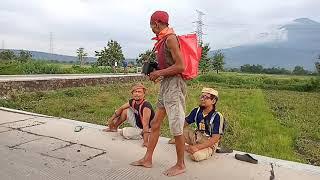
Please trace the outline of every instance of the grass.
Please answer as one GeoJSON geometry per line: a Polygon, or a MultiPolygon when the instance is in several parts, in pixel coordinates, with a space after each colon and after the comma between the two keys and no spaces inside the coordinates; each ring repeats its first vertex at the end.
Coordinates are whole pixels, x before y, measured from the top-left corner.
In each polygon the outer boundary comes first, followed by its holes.
{"type": "Polygon", "coordinates": [[[282,126],[295,132],[294,136],[295,142],[295,148],[300,155],[306,157],[307,161],[312,164],[320,166],[320,112],[320,93],[306,93],[287,91],[276,91],[266,91],[266,98],[273,113],[282,126]]]}
{"type": "Polygon", "coordinates": [[[218,84],[222,86],[226,86],[236,88],[245,88],[249,89],[252,88],[271,89],[290,90],[295,91],[299,91],[303,92],[307,91],[311,92],[312,91],[320,91],[320,76],[299,76],[277,75],[265,75],[263,74],[259,75],[239,73],[223,73],[219,74],[212,73],[200,76],[196,81],[203,82],[212,82],[218,84]]]}
{"type": "MultiPolygon", "coordinates": [[[[15,61],[3,61],[3,63],[0,59],[0,75],[9,75],[32,74],[78,74],[101,73],[113,73],[112,67],[96,66],[84,65],[80,67],[79,65],[64,64],[54,63],[49,63],[42,61],[36,61],[34,60],[23,63],[22,63],[15,61]]],[[[128,72],[131,73],[135,73],[137,69],[133,68],[128,68],[128,72]]],[[[119,67],[118,69],[117,67],[117,73],[121,73],[125,72],[123,68],[119,67]]]]}
{"type": "MultiPolygon", "coordinates": [[[[291,80],[289,76],[272,76],[237,74],[226,73],[221,75],[209,75],[209,78],[203,76],[196,80],[188,82],[188,91],[186,100],[187,104],[187,113],[191,111],[198,103],[198,98],[203,87],[213,87],[219,91],[219,99],[218,110],[226,117],[228,124],[227,131],[223,139],[222,144],[233,149],[272,157],[317,165],[320,165],[320,125],[319,121],[320,113],[320,93],[314,89],[313,92],[304,92],[294,91],[295,87],[289,91],[282,90],[283,84],[278,84],[279,90],[273,90],[277,86],[273,84],[274,88],[268,88],[257,87],[256,84],[264,84],[256,80],[259,79],[265,82],[265,78],[269,79],[273,82],[277,81],[284,82],[295,82],[302,83],[306,81],[310,81],[316,77],[302,76],[293,76],[291,80]],[[217,83],[216,79],[227,78],[221,83],[217,83]],[[232,82],[242,84],[242,86],[233,86],[232,82]],[[240,83],[234,80],[238,78],[242,78],[240,83]],[[208,79],[214,80],[211,83],[208,79]],[[202,78],[207,78],[204,82],[202,78]]],[[[0,106],[24,110],[44,114],[72,119],[98,124],[104,125],[107,118],[111,116],[116,108],[127,101],[130,97],[130,93],[131,83],[92,87],[72,88],[54,91],[42,92],[36,92],[20,94],[13,94],[9,100],[0,99],[0,106]]],[[[156,104],[159,85],[148,82],[145,85],[149,88],[147,96],[148,100],[154,105],[156,104]]],[[[170,137],[170,133],[167,119],[165,120],[161,129],[161,136],[170,137]]]]}

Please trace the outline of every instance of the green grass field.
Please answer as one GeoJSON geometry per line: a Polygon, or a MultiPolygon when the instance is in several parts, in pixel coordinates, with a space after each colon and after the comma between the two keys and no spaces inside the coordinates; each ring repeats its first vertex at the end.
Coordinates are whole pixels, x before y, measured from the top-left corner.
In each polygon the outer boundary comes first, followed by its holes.
{"type": "MultiPolygon", "coordinates": [[[[272,157],[317,165],[320,165],[320,110],[320,95],[319,91],[305,92],[282,90],[278,90],[253,86],[256,81],[245,81],[248,76],[252,76],[252,78],[259,78],[260,75],[248,75],[237,74],[236,78],[245,77],[244,86],[230,86],[228,79],[221,83],[201,81],[201,77],[197,80],[188,83],[187,106],[187,112],[190,112],[198,103],[198,98],[203,87],[212,87],[217,89],[220,94],[218,109],[226,118],[228,122],[228,127],[222,143],[223,145],[237,150],[264,155],[272,157]]],[[[13,95],[10,100],[0,100],[0,106],[24,110],[49,115],[68,118],[98,124],[104,125],[107,118],[113,114],[114,110],[130,98],[130,94],[129,90],[132,84],[115,84],[106,86],[75,88],[45,92],[37,92],[13,95]]],[[[149,88],[147,97],[152,104],[156,103],[159,84],[155,84],[148,82],[144,84],[149,88]]],[[[169,129],[167,119],[163,125],[161,131],[162,136],[170,137],[169,129]]],[[[273,83],[283,78],[292,81],[289,76],[269,76],[273,83]]],[[[292,77],[304,79],[296,82],[302,83],[313,77],[302,77],[292,77]]],[[[222,75],[214,75],[214,77],[220,76],[221,80],[225,76],[233,76],[229,73],[222,75]]]]}
{"type": "MultiPolygon", "coordinates": [[[[112,69],[112,67],[98,66],[84,65],[80,67],[80,66],[75,64],[49,63],[41,61],[29,61],[25,63],[20,63],[16,61],[1,61],[0,59],[0,75],[13,75],[36,74],[83,74],[106,73],[114,73],[112,69]]],[[[136,73],[136,69],[134,68],[128,68],[128,73],[136,73]]],[[[124,73],[124,68],[120,67],[117,68],[117,73],[124,73]]]]}

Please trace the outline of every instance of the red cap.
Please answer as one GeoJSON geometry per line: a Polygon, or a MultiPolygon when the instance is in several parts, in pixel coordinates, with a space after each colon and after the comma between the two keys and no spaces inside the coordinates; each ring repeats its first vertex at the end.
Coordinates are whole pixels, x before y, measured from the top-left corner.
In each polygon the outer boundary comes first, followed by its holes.
{"type": "Polygon", "coordinates": [[[167,12],[163,11],[157,11],[153,13],[151,17],[150,22],[160,22],[164,23],[169,24],[168,21],[169,23],[169,16],[167,12]]]}

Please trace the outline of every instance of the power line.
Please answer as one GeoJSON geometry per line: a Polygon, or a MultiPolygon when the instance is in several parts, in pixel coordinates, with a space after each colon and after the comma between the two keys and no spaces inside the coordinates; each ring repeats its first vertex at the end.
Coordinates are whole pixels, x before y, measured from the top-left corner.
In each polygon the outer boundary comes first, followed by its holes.
{"type": "Polygon", "coordinates": [[[198,43],[201,44],[202,44],[203,41],[202,36],[206,34],[203,33],[203,28],[204,24],[202,20],[202,16],[205,15],[202,11],[196,10],[196,11],[198,15],[198,20],[192,23],[196,23],[197,28],[196,29],[196,33],[198,37],[198,43]]]}
{"type": "Polygon", "coordinates": [[[50,32],[50,43],[49,47],[50,45],[49,49],[49,53],[52,54],[53,54],[53,34],[54,33],[50,32]]]}

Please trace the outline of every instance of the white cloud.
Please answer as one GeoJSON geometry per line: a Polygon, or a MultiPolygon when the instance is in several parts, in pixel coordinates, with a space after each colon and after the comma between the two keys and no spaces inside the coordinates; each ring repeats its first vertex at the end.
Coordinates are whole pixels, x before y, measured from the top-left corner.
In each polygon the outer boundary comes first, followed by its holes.
{"type": "Polygon", "coordinates": [[[53,31],[54,39],[54,52],[63,54],[74,55],[77,48],[81,46],[86,48],[90,55],[94,55],[94,50],[99,50],[111,39],[118,40],[121,44],[126,57],[133,58],[146,49],[151,48],[153,43],[150,39],[153,35],[149,27],[149,18],[152,12],[159,9],[168,11],[170,15],[170,25],[174,27],[179,34],[189,33],[195,30],[193,22],[197,17],[195,10],[199,9],[206,13],[203,18],[205,25],[204,32],[208,35],[204,36],[204,41],[210,43],[214,49],[223,48],[244,44],[265,41],[278,37],[277,26],[301,17],[308,17],[315,20],[320,21],[320,14],[318,10],[320,6],[320,1],[314,0],[293,0],[289,1],[267,0],[227,0],[223,1],[213,0],[203,0],[199,1],[193,0],[161,0],[120,0],[66,0],[1,0],[0,7],[0,40],[4,40],[7,48],[25,49],[45,51],[49,50],[49,33],[53,31]]]}

